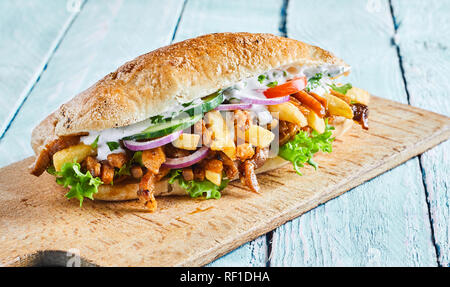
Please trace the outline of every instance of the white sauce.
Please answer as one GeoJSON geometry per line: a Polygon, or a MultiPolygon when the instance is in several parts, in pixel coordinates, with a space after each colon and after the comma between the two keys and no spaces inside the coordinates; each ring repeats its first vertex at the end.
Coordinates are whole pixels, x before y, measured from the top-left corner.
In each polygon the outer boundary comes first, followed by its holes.
{"type": "MultiPolygon", "coordinates": [[[[290,66],[272,70],[265,73],[266,78],[261,84],[258,80],[258,76],[246,79],[239,82],[224,91],[225,99],[231,102],[236,101],[243,97],[260,98],[266,99],[262,91],[266,89],[268,83],[276,81],[278,85],[285,83],[288,80],[297,77],[305,76],[308,78],[312,77],[317,73],[322,73],[323,77],[318,87],[311,90],[321,96],[330,88],[327,86],[333,82],[329,77],[333,77],[344,72],[343,67],[331,65],[326,65],[319,67],[298,67],[290,66]]],[[[150,118],[138,123],[123,127],[107,129],[100,131],[91,131],[88,136],[81,137],[81,141],[86,144],[92,144],[99,135],[98,146],[98,154],[97,158],[100,160],[105,160],[108,154],[112,153],[125,152],[121,147],[111,152],[106,142],[117,142],[124,137],[139,133],[148,128],[151,124],[150,118]]],[[[251,109],[257,116],[260,125],[266,125],[272,121],[272,117],[266,106],[262,105],[253,105],[251,109]]],[[[172,106],[161,114],[165,118],[170,118],[182,111],[201,103],[201,99],[196,99],[190,107],[185,107],[180,103],[172,106]]]]}
{"type": "MultiPolygon", "coordinates": [[[[149,119],[130,125],[117,128],[112,128],[100,131],[93,131],[89,132],[89,135],[81,137],[80,141],[86,144],[90,144],[94,142],[98,135],[99,138],[98,143],[98,151],[97,159],[101,161],[102,160],[106,160],[108,154],[112,153],[116,153],[125,152],[121,147],[112,151],[111,152],[106,142],[117,142],[121,139],[128,136],[139,133],[147,128],[152,125],[150,119],[149,119]]],[[[202,103],[200,99],[194,101],[192,106],[187,107],[183,107],[182,104],[175,105],[165,112],[160,115],[164,118],[169,118],[178,113],[197,104],[202,103]]]]}
{"type": "Polygon", "coordinates": [[[124,137],[139,133],[151,125],[151,123],[149,119],[138,123],[123,127],[117,128],[112,128],[100,131],[94,131],[90,132],[88,136],[84,136],[80,139],[82,143],[89,144],[93,143],[99,135],[98,146],[98,153],[97,158],[100,160],[105,160],[108,154],[113,153],[124,152],[123,148],[119,148],[111,152],[106,142],[116,142],[120,139],[124,137]]]}
{"type": "MultiPolygon", "coordinates": [[[[342,73],[344,71],[341,67],[329,65],[330,66],[312,67],[286,67],[269,71],[263,74],[266,78],[260,82],[258,76],[246,79],[237,83],[233,86],[225,90],[225,95],[227,100],[232,100],[237,99],[237,103],[242,97],[251,98],[267,99],[262,92],[269,87],[266,85],[272,82],[277,82],[278,86],[293,78],[306,76],[308,79],[321,72],[323,76],[319,83],[319,85],[311,90],[321,96],[329,90],[328,84],[333,83],[329,77],[332,77],[342,73]]],[[[250,110],[257,115],[260,125],[266,125],[272,121],[272,117],[266,106],[254,104],[250,110]]]]}

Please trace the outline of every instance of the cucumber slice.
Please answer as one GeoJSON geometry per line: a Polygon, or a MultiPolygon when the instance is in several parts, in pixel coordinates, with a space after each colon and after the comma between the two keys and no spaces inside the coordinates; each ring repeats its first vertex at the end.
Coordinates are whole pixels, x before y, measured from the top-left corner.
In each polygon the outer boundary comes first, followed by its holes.
{"type": "Polygon", "coordinates": [[[181,130],[185,129],[191,126],[201,119],[203,115],[199,114],[197,115],[185,118],[171,120],[167,120],[151,126],[146,129],[141,133],[129,136],[122,138],[125,140],[139,140],[150,139],[164,136],[175,132],[181,130]]]}
{"type": "Polygon", "coordinates": [[[166,119],[159,122],[149,127],[140,133],[122,138],[125,140],[142,140],[155,138],[164,136],[180,130],[186,129],[194,124],[202,118],[204,113],[208,112],[214,109],[221,104],[224,100],[222,89],[210,95],[202,98],[202,104],[198,105],[194,107],[181,112],[181,114],[185,113],[189,115],[190,117],[178,119],[166,119]]]}
{"type": "Polygon", "coordinates": [[[214,109],[218,106],[224,101],[224,97],[223,92],[224,91],[220,90],[216,92],[203,98],[202,99],[202,104],[184,111],[185,112],[191,116],[194,116],[195,114],[208,112],[214,109]]]}

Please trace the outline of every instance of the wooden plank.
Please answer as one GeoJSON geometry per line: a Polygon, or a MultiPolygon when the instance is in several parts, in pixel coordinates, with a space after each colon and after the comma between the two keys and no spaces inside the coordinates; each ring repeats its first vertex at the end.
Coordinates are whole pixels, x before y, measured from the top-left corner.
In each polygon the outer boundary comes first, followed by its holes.
{"type": "MultiPolygon", "coordinates": [[[[369,265],[432,265],[436,263],[429,222],[426,217],[427,207],[417,158],[354,190],[345,196],[311,212],[276,230],[273,235],[271,265],[329,266],[344,265],[360,266],[369,265]]],[[[333,52],[353,66],[352,74],[347,79],[343,79],[368,90],[377,95],[406,103],[407,99],[395,47],[391,45],[391,38],[394,31],[388,1],[352,1],[338,2],[334,1],[308,2],[290,1],[287,13],[287,36],[318,45],[333,52]]],[[[371,120],[374,126],[379,119],[372,113],[371,120]]],[[[399,123],[393,121],[394,126],[399,123]]]]}
{"type": "Polygon", "coordinates": [[[434,258],[434,250],[430,248],[423,250],[424,243],[422,238],[416,237],[417,229],[429,222],[427,211],[422,205],[410,205],[410,202],[423,197],[423,188],[410,184],[416,180],[416,175],[419,170],[415,160],[410,160],[404,166],[409,172],[405,173],[402,169],[396,168],[382,176],[377,177],[365,184],[352,190],[338,198],[319,207],[302,216],[300,220],[294,220],[286,224],[274,233],[273,242],[274,249],[271,262],[273,266],[415,266],[420,265],[431,266],[435,263],[434,258]]]}
{"type": "Polygon", "coordinates": [[[29,141],[33,127],[55,109],[81,91],[85,89],[119,66],[139,55],[170,43],[183,4],[182,0],[161,1],[144,3],[137,0],[128,1],[118,0],[110,1],[109,0],[87,2],[56,52],[49,63],[47,68],[36,85],[0,143],[0,150],[3,154],[0,158],[0,167],[29,156],[33,154],[29,141]]]}
{"type": "MultiPolygon", "coordinates": [[[[450,115],[450,102],[448,98],[448,93],[450,86],[448,79],[450,72],[450,36],[449,32],[450,26],[450,1],[398,1],[394,0],[392,4],[395,18],[398,27],[395,39],[399,49],[408,89],[410,103],[415,106],[423,107],[432,111],[450,115]],[[418,17],[417,11],[420,11],[420,17],[418,17]]],[[[434,237],[440,265],[445,266],[450,266],[450,200],[449,196],[450,178],[450,143],[448,141],[425,153],[421,157],[421,161],[428,198],[432,223],[434,231],[434,237]]]]}
{"type": "MultiPolygon", "coordinates": [[[[186,5],[176,33],[175,41],[180,41],[189,38],[195,37],[203,34],[219,32],[264,32],[268,33],[279,34],[279,26],[281,19],[281,14],[282,0],[276,1],[271,0],[253,1],[243,1],[237,0],[229,1],[213,0],[197,0],[193,1],[188,1],[186,5]]],[[[209,266],[265,266],[268,258],[266,253],[268,249],[265,236],[262,236],[214,262],[209,266]]]]}
{"type": "MultiPolygon", "coordinates": [[[[232,183],[220,200],[196,200],[185,197],[158,198],[158,211],[153,213],[143,212],[142,207],[134,202],[110,203],[85,201],[81,209],[76,200],[64,200],[62,188],[55,183],[53,177],[47,174],[38,178],[28,174],[27,166],[32,162],[30,158],[0,170],[0,264],[19,265],[31,262],[33,257],[45,254],[45,250],[62,251],[74,249],[89,263],[98,265],[121,266],[161,265],[166,266],[195,266],[205,264],[250,240],[345,192],[349,189],[399,164],[450,137],[450,118],[379,98],[374,98],[371,106],[373,119],[371,130],[365,131],[356,126],[339,142],[335,144],[333,153],[320,155],[316,158],[321,167],[317,172],[309,167],[304,169],[304,176],[300,178],[289,165],[260,175],[259,179],[262,189],[260,195],[244,191],[238,182],[232,183]],[[402,117],[394,116],[397,110],[402,110],[402,117]],[[417,122],[422,122],[424,129],[417,129],[417,122]],[[346,144],[352,138],[353,145],[346,144]],[[11,178],[21,178],[13,182],[11,178]]],[[[385,204],[398,211],[393,214],[387,208],[378,214],[392,228],[399,228],[391,223],[395,215],[402,216],[405,208],[410,213],[407,225],[399,227],[405,230],[421,227],[419,217],[426,216],[419,210],[411,210],[408,204],[412,201],[405,197],[402,207],[391,203],[389,197],[378,190],[385,198],[385,204]]],[[[395,246],[409,245],[399,248],[422,250],[420,238],[414,233],[409,233],[416,241],[401,237],[396,238],[395,246]]],[[[372,230],[374,241],[387,230],[372,230]]],[[[406,195],[414,198],[419,189],[406,195]]],[[[365,207],[373,207],[371,202],[366,202],[365,207]]],[[[365,234],[351,233],[361,237],[365,234]]]]}
{"type": "MultiPolygon", "coordinates": [[[[52,0],[48,1],[31,1],[22,0],[18,1],[0,1],[0,52],[2,56],[0,60],[0,90],[2,94],[0,98],[0,139],[19,108],[45,68],[48,61],[78,12],[75,6],[67,6],[65,1],[52,0]]],[[[81,8],[83,1],[78,1],[81,8]]]]}

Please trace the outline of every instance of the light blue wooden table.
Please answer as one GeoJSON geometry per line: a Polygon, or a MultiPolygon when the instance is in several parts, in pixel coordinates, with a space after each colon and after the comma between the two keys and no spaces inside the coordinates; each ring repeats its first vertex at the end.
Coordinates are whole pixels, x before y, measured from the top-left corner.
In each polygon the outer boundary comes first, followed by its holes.
{"type": "MultiPolygon", "coordinates": [[[[238,0],[167,0],[163,1],[121,0],[1,0],[0,8],[0,167],[33,155],[29,142],[32,128],[51,111],[128,60],[161,46],[205,33],[230,31],[268,32],[297,39],[329,49],[354,67],[349,82],[376,95],[427,109],[446,115],[450,115],[450,0],[347,0],[343,1],[269,0],[244,1],[238,0]]],[[[213,262],[213,266],[450,266],[450,212],[448,191],[450,186],[450,141],[435,148],[315,209],[213,262]]]]}

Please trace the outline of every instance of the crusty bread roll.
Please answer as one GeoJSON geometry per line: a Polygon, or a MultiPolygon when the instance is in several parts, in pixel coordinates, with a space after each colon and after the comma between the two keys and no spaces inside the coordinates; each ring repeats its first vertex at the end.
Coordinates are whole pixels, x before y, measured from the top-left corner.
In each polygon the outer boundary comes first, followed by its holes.
{"type": "Polygon", "coordinates": [[[342,71],[348,71],[350,66],[329,52],[296,40],[268,34],[236,33],[218,33],[201,36],[158,49],[141,56],[127,63],[63,105],[33,130],[32,145],[37,154],[44,144],[57,136],[78,134],[86,132],[124,126],[132,124],[162,113],[176,101],[187,102],[203,97],[220,89],[228,87],[245,78],[256,76],[269,70],[287,65],[312,66],[333,65],[342,67],[342,71]]]}
{"type": "MultiPolygon", "coordinates": [[[[340,67],[343,73],[349,70],[349,66],[329,52],[317,47],[295,40],[268,34],[236,33],[217,33],[194,38],[155,50],[126,63],[68,102],[46,118],[33,130],[31,144],[37,155],[48,142],[61,136],[86,134],[90,131],[96,131],[133,124],[162,113],[176,101],[184,103],[203,97],[220,89],[228,87],[246,78],[257,76],[272,69],[289,66],[321,66],[328,65],[340,67]]],[[[138,182],[129,181],[113,185],[102,185],[94,196],[98,200],[127,200],[137,198],[138,182]]],[[[165,180],[158,183],[156,195],[185,194],[175,183],[172,187],[165,180]]],[[[257,172],[259,173],[279,167],[287,162],[278,157],[267,161],[257,172]]],[[[343,131],[335,134],[342,134],[350,125],[348,120],[337,123],[337,129],[343,131]]]]}

